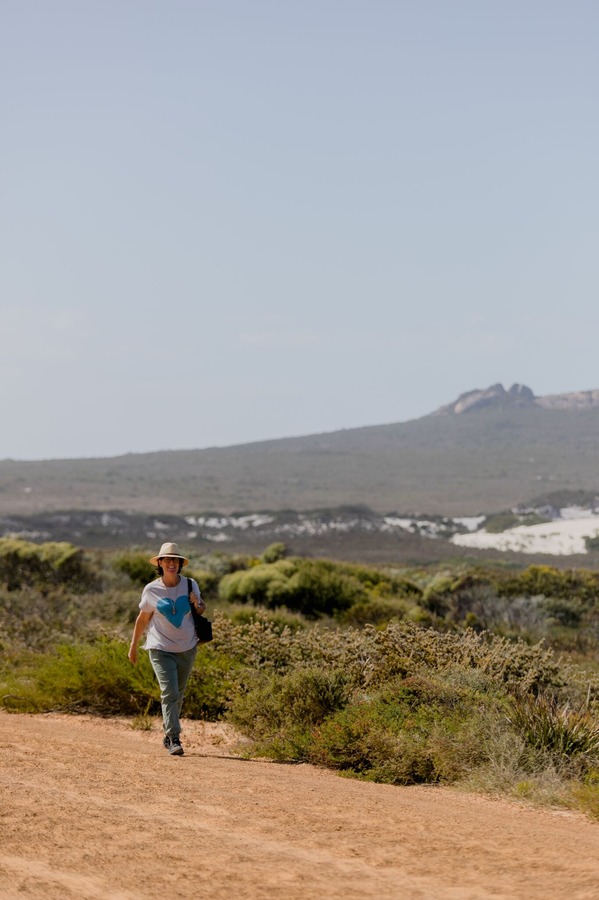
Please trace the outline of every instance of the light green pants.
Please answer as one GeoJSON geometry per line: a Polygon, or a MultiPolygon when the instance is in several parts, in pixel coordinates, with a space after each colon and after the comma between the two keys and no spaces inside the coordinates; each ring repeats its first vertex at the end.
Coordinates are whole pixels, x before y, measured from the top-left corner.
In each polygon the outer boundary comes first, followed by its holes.
{"type": "Polygon", "coordinates": [[[148,651],[150,660],[161,690],[161,701],[164,733],[172,738],[178,738],[180,734],[180,718],[183,702],[185,689],[197,654],[197,645],[191,649],[183,652],[171,652],[154,649],[148,651]]]}

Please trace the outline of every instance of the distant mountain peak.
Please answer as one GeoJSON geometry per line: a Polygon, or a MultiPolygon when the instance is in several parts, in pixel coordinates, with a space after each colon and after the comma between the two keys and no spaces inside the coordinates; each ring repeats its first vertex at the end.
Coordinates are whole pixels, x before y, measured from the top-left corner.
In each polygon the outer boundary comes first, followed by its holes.
{"type": "Polygon", "coordinates": [[[532,390],[525,385],[515,383],[507,391],[500,382],[485,389],[477,389],[461,394],[455,402],[439,408],[434,415],[454,414],[459,415],[476,411],[487,408],[502,408],[535,406],[547,409],[574,410],[578,411],[599,407],[599,390],[589,390],[555,395],[535,396],[532,390]]]}
{"type": "Polygon", "coordinates": [[[485,389],[476,389],[462,394],[452,403],[437,410],[435,414],[461,414],[491,407],[526,406],[535,404],[535,397],[533,391],[527,386],[515,383],[507,391],[500,382],[485,389]]]}

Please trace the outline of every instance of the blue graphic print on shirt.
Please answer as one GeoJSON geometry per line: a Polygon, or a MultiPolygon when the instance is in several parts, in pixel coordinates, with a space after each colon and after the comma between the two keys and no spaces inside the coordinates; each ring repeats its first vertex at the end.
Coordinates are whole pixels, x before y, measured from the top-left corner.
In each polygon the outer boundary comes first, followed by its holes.
{"type": "Polygon", "coordinates": [[[161,598],[157,601],[156,608],[175,628],[180,628],[185,615],[190,611],[189,598],[185,595],[180,595],[174,602],[166,598],[161,598]]]}

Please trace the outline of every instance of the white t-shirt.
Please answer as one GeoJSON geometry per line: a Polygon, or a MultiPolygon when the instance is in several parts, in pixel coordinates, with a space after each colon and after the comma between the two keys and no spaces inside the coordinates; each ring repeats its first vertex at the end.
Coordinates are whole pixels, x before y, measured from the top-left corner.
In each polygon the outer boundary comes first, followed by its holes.
{"type": "MultiPolygon", "coordinates": [[[[192,649],[198,641],[193,622],[188,594],[187,578],[179,576],[179,584],[173,587],[164,586],[161,576],[144,587],[139,607],[141,611],[153,613],[147,628],[146,640],[144,646],[145,650],[156,649],[172,652],[182,652],[192,649]]],[[[195,580],[191,579],[193,592],[200,598],[200,590],[195,580]]]]}

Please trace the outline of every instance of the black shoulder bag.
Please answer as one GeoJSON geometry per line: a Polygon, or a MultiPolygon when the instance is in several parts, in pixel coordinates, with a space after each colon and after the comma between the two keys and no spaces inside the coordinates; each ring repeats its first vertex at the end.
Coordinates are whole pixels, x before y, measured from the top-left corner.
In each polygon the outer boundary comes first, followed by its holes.
{"type": "Polygon", "coordinates": [[[209,643],[213,638],[211,621],[199,613],[191,599],[192,587],[192,580],[187,577],[188,594],[192,616],[199,644],[209,643]]]}

